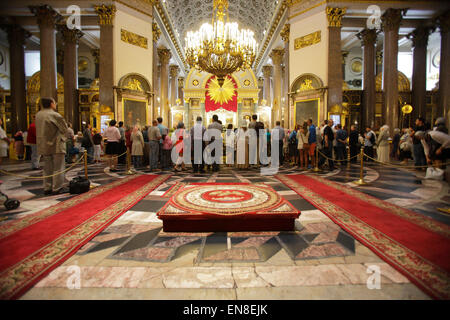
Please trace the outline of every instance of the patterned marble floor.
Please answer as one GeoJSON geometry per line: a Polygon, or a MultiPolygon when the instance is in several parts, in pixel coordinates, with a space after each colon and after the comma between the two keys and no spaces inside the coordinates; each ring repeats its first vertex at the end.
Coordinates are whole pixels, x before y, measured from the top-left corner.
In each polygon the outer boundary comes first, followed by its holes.
{"type": "MultiPolygon", "coordinates": [[[[129,299],[365,299],[424,299],[429,298],[395,270],[335,224],[324,214],[272,176],[263,176],[258,169],[240,170],[224,168],[219,173],[193,174],[189,171],[177,173],[163,172],[157,173],[174,175],[132,208],[24,295],[22,299],[129,299]],[[303,213],[296,222],[296,230],[292,232],[163,233],[161,222],[155,214],[168,200],[173,186],[193,182],[265,182],[303,213]],[[368,290],[367,280],[374,265],[381,268],[381,289],[368,290]],[[81,288],[77,290],[67,289],[73,271],[72,266],[80,266],[81,288]]],[[[349,185],[377,198],[394,203],[448,224],[450,218],[436,209],[449,207],[450,191],[447,183],[422,179],[423,174],[407,170],[369,165],[364,170],[365,180],[371,183],[361,188],[350,182],[359,177],[359,165],[343,166],[332,172],[319,173],[334,181],[349,185]]],[[[2,176],[3,184],[0,189],[10,196],[22,200],[21,207],[11,212],[0,209],[1,223],[21,217],[69,198],[70,194],[44,197],[41,181],[2,176]]],[[[124,168],[117,173],[112,173],[101,164],[89,166],[89,177],[94,184],[105,184],[125,176],[124,168]]],[[[9,164],[6,170],[22,174],[39,176],[40,172],[26,170],[26,163],[9,164]]],[[[80,166],[66,173],[67,181],[84,172],[80,166]]],[[[296,167],[287,166],[280,169],[280,173],[311,173],[298,171],[296,167]]]]}

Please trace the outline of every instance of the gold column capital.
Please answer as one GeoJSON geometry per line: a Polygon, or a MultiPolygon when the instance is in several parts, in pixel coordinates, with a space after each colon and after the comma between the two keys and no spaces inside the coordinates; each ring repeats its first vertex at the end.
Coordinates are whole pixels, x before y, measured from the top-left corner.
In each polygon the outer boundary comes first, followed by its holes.
{"type": "Polygon", "coordinates": [[[179,77],[178,80],[178,87],[182,87],[180,88],[184,87],[184,79],[185,81],[184,77],[179,77]]]}
{"type": "Polygon", "coordinates": [[[180,70],[179,66],[177,65],[170,65],[169,69],[170,77],[173,78],[177,78],[178,74],[180,70]]]}
{"type": "Polygon", "coordinates": [[[383,52],[381,51],[377,51],[376,54],[376,61],[377,65],[382,65],[383,61],[383,52]]]}
{"type": "Polygon", "coordinates": [[[346,59],[349,53],[349,51],[343,51],[341,52],[342,56],[342,64],[346,64],[346,59]]]}
{"type": "Polygon", "coordinates": [[[94,57],[94,61],[97,65],[99,63],[100,55],[100,49],[93,49],[91,50],[92,56],[94,57]]]}
{"type": "Polygon", "coordinates": [[[152,25],[152,30],[153,42],[155,42],[155,43],[159,40],[161,33],[161,31],[158,26],[156,22],[153,22],[152,25]]]}
{"type": "Polygon", "coordinates": [[[376,29],[365,29],[355,35],[361,40],[362,47],[363,46],[373,45],[376,43],[377,37],[377,33],[376,29]]]}
{"type": "Polygon", "coordinates": [[[113,25],[113,21],[117,10],[115,6],[116,5],[105,5],[103,4],[99,6],[94,6],[94,8],[99,17],[99,24],[102,25],[113,25]]]}
{"type": "Polygon", "coordinates": [[[346,8],[338,8],[328,7],[327,6],[326,11],[328,22],[328,26],[331,27],[342,27],[342,18],[345,14],[346,12],[346,8]]]}
{"type": "Polygon", "coordinates": [[[383,31],[387,31],[398,30],[402,19],[402,16],[406,13],[407,9],[396,9],[390,8],[385,11],[381,18],[382,22],[382,27],[383,31]]]}
{"type": "Polygon", "coordinates": [[[70,29],[64,24],[60,24],[59,26],[58,24],[58,29],[62,36],[64,43],[78,43],[78,40],[84,35],[79,29],[73,28],[75,29],[70,29]]]}
{"type": "Polygon", "coordinates": [[[277,65],[281,65],[282,62],[284,57],[285,50],[283,49],[273,49],[271,53],[270,52],[270,57],[271,57],[274,64],[277,65]]]}
{"type": "Polygon", "coordinates": [[[63,20],[62,16],[51,7],[52,6],[46,5],[42,5],[38,6],[29,6],[30,11],[37,17],[37,22],[39,26],[46,26],[55,27],[55,24],[63,20]]]}
{"type": "Polygon", "coordinates": [[[272,74],[272,71],[273,67],[269,65],[266,65],[262,67],[264,77],[266,78],[270,78],[272,74]]]}
{"type": "Polygon", "coordinates": [[[158,48],[157,51],[161,64],[162,65],[166,65],[168,64],[170,59],[172,56],[172,55],[169,49],[165,48],[158,48]]]}
{"type": "Polygon", "coordinates": [[[449,11],[438,17],[437,16],[436,22],[439,27],[441,34],[443,33],[447,33],[449,29],[450,23],[450,9],[449,11]]]}
{"type": "Polygon", "coordinates": [[[414,31],[407,35],[408,39],[412,40],[412,44],[413,48],[424,47],[426,48],[428,43],[428,38],[431,31],[431,27],[425,27],[421,26],[417,28],[414,31]]]}
{"type": "Polygon", "coordinates": [[[25,44],[25,40],[30,37],[31,37],[32,34],[28,31],[24,29],[19,25],[15,24],[1,24],[0,27],[2,29],[7,33],[8,38],[8,42],[11,44],[13,43],[22,45],[23,47],[25,44]]]}
{"type": "Polygon", "coordinates": [[[290,30],[290,24],[285,24],[283,28],[280,33],[280,35],[285,43],[287,43],[289,42],[290,30]]]}

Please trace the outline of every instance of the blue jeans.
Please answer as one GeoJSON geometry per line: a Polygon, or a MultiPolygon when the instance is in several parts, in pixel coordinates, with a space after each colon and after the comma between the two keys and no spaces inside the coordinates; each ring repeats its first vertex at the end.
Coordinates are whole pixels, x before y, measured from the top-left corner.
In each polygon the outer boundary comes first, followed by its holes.
{"type": "Polygon", "coordinates": [[[418,144],[413,144],[413,153],[415,164],[415,166],[422,166],[426,165],[426,157],[425,157],[423,145],[420,143],[418,144]]]}
{"type": "Polygon", "coordinates": [[[157,169],[158,167],[159,147],[159,141],[154,140],[150,140],[152,141],[149,141],[150,150],[149,155],[149,163],[150,169],[157,169]]]}

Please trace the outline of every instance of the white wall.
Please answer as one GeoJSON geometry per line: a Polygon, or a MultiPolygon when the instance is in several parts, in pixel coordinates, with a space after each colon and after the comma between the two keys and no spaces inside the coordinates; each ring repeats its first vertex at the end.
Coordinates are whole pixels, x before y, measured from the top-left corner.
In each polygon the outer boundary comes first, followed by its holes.
{"type": "Polygon", "coordinates": [[[117,11],[114,22],[114,66],[115,70],[114,79],[116,86],[120,78],[129,73],[138,73],[145,77],[151,85],[153,91],[152,76],[152,57],[153,51],[152,28],[152,18],[128,8],[116,2],[117,11]],[[121,28],[147,38],[148,45],[147,49],[121,41],[121,28]]]}
{"type": "Polygon", "coordinates": [[[328,24],[325,9],[321,7],[319,11],[307,17],[303,15],[298,16],[290,21],[290,35],[289,48],[290,54],[289,58],[290,87],[299,75],[306,73],[311,73],[316,75],[321,78],[325,86],[327,85],[328,51],[328,24]],[[295,39],[309,34],[321,30],[321,41],[316,44],[296,50],[294,48],[295,39]]]}

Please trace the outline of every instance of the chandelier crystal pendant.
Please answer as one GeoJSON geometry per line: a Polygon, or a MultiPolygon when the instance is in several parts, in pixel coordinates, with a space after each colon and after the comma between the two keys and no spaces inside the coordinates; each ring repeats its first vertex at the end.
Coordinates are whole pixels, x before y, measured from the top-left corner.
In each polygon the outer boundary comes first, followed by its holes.
{"type": "Polygon", "coordinates": [[[226,76],[236,71],[243,70],[251,68],[255,58],[257,49],[257,44],[254,38],[254,32],[247,29],[240,30],[237,22],[230,23],[228,15],[228,0],[213,0],[213,11],[212,24],[204,23],[197,32],[189,31],[185,39],[185,46],[186,60],[191,67],[210,73],[216,76],[219,84],[222,88],[226,76]]]}

